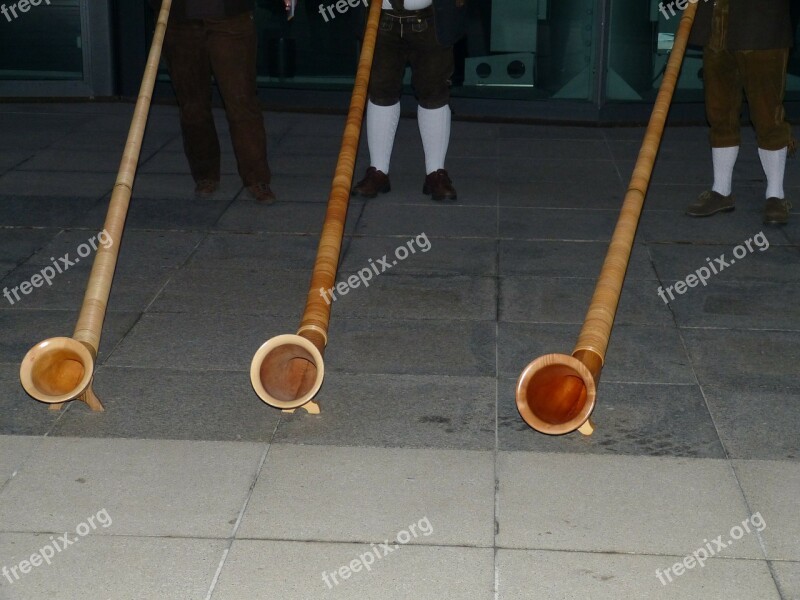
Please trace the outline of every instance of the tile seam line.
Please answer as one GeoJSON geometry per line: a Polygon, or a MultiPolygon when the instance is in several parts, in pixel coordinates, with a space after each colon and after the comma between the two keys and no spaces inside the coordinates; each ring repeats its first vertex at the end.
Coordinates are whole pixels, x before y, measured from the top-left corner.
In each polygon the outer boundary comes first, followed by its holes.
{"type": "MultiPolygon", "coordinates": [[[[211,600],[228,557],[231,547],[236,539],[236,535],[241,525],[242,520],[247,509],[271,448],[271,443],[267,442],[261,457],[260,462],[247,493],[239,514],[231,532],[227,539],[228,543],[224,549],[216,570],[209,587],[205,600],[211,600]]],[[[280,420],[275,423],[270,441],[275,436],[280,420]]]]}

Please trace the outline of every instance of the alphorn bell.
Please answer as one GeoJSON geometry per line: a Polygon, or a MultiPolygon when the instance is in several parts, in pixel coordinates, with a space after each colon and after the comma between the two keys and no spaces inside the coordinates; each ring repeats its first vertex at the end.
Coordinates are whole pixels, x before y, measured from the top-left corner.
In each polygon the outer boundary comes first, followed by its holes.
{"type": "Polygon", "coordinates": [[[594,431],[590,416],[595,405],[596,392],[644,200],[663,133],[665,123],[698,4],[693,2],[684,10],[658,94],[612,239],[582,328],[572,356],[561,354],[548,354],[533,360],[521,373],[516,385],[516,403],[519,412],[528,425],[541,432],[556,435],[578,430],[586,436],[594,431]]]}
{"type": "Polygon", "coordinates": [[[98,247],[78,320],[72,338],[62,337],[49,338],[36,345],[25,355],[20,368],[20,380],[25,391],[36,400],[51,404],[51,408],[57,409],[66,401],[77,399],[84,401],[94,410],[103,411],[102,405],[95,395],[91,384],[106,310],[141,148],[172,0],[163,0],[120,166],[110,201],[104,227],[111,240],[110,244],[98,247]]]}
{"type": "MultiPolygon", "coordinates": [[[[276,336],[263,343],[252,358],[250,372],[251,383],[258,396],[266,403],[285,410],[293,410],[311,401],[321,387],[324,375],[323,353],[326,346],[331,307],[320,294],[319,289],[331,289],[335,282],[365,106],[381,8],[381,0],[371,0],[369,13],[345,128],[328,202],[327,209],[301,324],[297,333],[276,336]]],[[[316,408],[309,406],[309,412],[317,412],[316,408]]]]}

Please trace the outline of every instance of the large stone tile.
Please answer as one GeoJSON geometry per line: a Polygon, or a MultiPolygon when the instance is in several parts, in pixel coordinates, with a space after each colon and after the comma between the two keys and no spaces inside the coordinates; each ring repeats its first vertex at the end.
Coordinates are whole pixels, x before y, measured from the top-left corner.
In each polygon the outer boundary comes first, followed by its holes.
{"type": "Polygon", "coordinates": [[[679,577],[669,572],[670,581],[664,571],[684,559],[680,557],[563,552],[500,550],[497,555],[496,566],[499,584],[499,598],[506,600],[520,600],[532,598],[590,598],[594,600],[611,600],[639,598],[671,600],[692,600],[696,598],[722,598],[734,600],[781,600],[766,562],[757,560],[728,560],[711,558],[700,568],[695,560],[692,570],[684,569],[679,577]],[[662,583],[656,574],[657,569],[661,574],[662,583]]]}
{"type": "Polygon", "coordinates": [[[603,139],[563,139],[555,138],[539,141],[524,137],[508,137],[504,136],[498,141],[496,151],[498,156],[502,158],[542,160],[555,160],[572,161],[576,160],[587,161],[612,160],[613,158],[609,145],[603,139]]]}
{"type": "Polygon", "coordinates": [[[79,409],[67,412],[50,434],[65,437],[113,437],[117,438],[245,441],[268,442],[272,437],[281,413],[265,404],[254,393],[247,373],[220,371],[194,371],[163,369],[142,369],[99,367],[94,380],[94,389],[106,409],[103,414],[79,409]]]}
{"type": "MultiPolygon", "coordinates": [[[[428,238],[430,252],[418,252],[392,266],[391,274],[414,275],[453,275],[494,276],[497,272],[497,242],[492,239],[478,239],[428,238]]],[[[401,246],[406,246],[412,239],[416,248],[424,248],[424,238],[420,239],[422,246],[418,245],[415,237],[401,237],[357,237],[349,238],[344,245],[340,268],[340,272],[355,272],[366,267],[380,258],[388,258],[401,246]]]]}
{"type": "Polygon", "coordinates": [[[601,380],[592,417],[595,427],[594,433],[588,437],[576,432],[561,436],[544,435],[531,428],[519,415],[515,400],[516,380],[500,379],[499,386],[497,416],[499,448],[505,450],[660,456],[703,458],[725,458],[725,454],[700,389],[695,385],[659,385],[607,383],[601,380]]]}
{"type": "Polygon", "coordinates": [[[492,450],[495,445],[495,407],[496,385],[494,378],[423,376],[371,375],[334,372],[327,374],[323,387],[315,400],[320,403],[322,414],[314,417],[301,410],[282,418],[273,442],[316,445],[445,448],[472,450],[492,450]]]}
{"type": "Polygon", "coordinates": [[[544,159],[521,157],[505,157],[499,164],[499,180],[504,181],[541,182],[557,182],[571,179],[596,182],[601,185],[616,183],[623,183],[614,160],[589,160],[572,158],[568,159],[548,158],[544,159]]]}
{"type": "MultiPolygon", "coordinates": [[[[184,263],[205,236],[202,232],[190,231],[143,231],[127,227],[120,242],[118,261],[117,265],[118,269],[136,270],[130,268],[148,265],[152,268],[177,267],[184,263]]],[[[68,253],[74,259],[79,246],[94,238],[96,245],[101,246],[98,230],[67,230],[62,232],[32,256],[25,264],[32,265],[46,265],[52,263],[51,257],[61,257],[68,253]]],[[[93,260],[93,256],[86,261],[93,260]]],[[[103,240],[107,239],[104,235],[103,240]]]]}
{"type": "Polygon", "coordinates": [[[60,196],[72,199],[81,198],[97,199],[109,192],[114,187],[115,179],[114,174],[104,173],[78,172],[57,172],[37,170],[35,173],[22,171],[9,171],[0,178],[0,195],[5,196],[37,197],[41,196],[50,197],[60,196]]]}
{"type": "MultiPolygon", "coordinates": [[[[15,304],[8,309],[15,310],[70,310],[81,306],[91,271],[90,257],[84,263],[72,267],[60,274],[56,274],[49,286],[42,276],[43,270],[47,268],[39,265],[24,265],[16,269],[0,283],[9,289],[15,304]],[[14,294],[14,290],[26,282],[31,282],[36,275],[41,287],[30,289],[30,294],[24,295],[21,289],[14,294]]],[[[115,273],[108,304],[114,311],[141,312],[147,308],[161,289],[174,273],[173,269],[141,265],[129,267],[120,267],[115,273]]],[[[56,273],[53,268],[44,274],[56,273]]],[[[70,260],[77,260],[74,254],[70,260]]]]}
{"type": "MultiPolygon", "coordinates": [[[[499,271],[501,275],[529,274],[544,277],[581,277],[597,280],[609,247],[607,242],[519,241],[515,240],[499,240],[499,271]]],[[[634,244],[625,279],[658,279],[651,265],[647,247],[641,244],[634,244]]]]}
{"type": "MultiPolygon", "coordinates": [[[[265,271],[299,270],[307,273],[309,281],[317,252],[319,237],[311,235],[286,235],[257,233],[247,234],[220,232],[213,232],[206,237],[189,259],[188,267],[198,269],[228,269],[245,270],[258,269],[265,271]]],[[[344,238],[343,247],[347,248],[350,238],[344,238]]]]}
{"type": "Polygon", "coordinates": [[[159,368],[200,371],[213,370],[236,371],[248,371],[254,353],[265,340],[279,334],[296,332],[298,324],[295,319],[266,317],[259,315],[238,315],[207,313],[147,313],[141,317],[115,350],[107,363],[112,366],[161,369],[159,368]]]}
{"type": "Polygon", "coordinates": [[[192,269],[179,270],[163,288],[147,312],[239,314],[285,316],[293,320],[299,320],[302,315],[310,278],[310,271],[280,272],[255,268],[247,269],[192,269]]]}
{"type": "MultiPolygon", "coordinates": [[[[500,278],[499,321],[542,323],[582,323],[597,281],[589,279],[567,278],[548,278],[525,276],[511,276],[500,278]]],[[[657,295],[655,282],[632,279],[624,284],[615,321],[617,325],[626,324],[668,327],[673,325],[672,314],[657,295]]]]}
{"type": "Polygon", "coordinates": [[[91,210],[98,202],[99,196],[87,197],[66,197],[69,192],[63,190],[61,195],[41,196],[7,195],[0,190],[0,222],[5,226],[54,228],[102,225],[102,219],[95,218],[91,210]]]}
{"type": "Polygon", "coordinates": [[[685,295],[678,295],[674,292],[675,299],[670,301],[670,307],[675,314],[676,322],[683,327],[700,327],[746,329],[767,329],[800,331],[800,283],[772,282],[736,282],[711,280],[706,288],[698,285],[696,289],[686,289],[685,295]]]}
{"type": "MultiPolygon", "coordinates": [[[[78,316],[78,310],[9,310],[0,310],[0,330],[7,332],[0,340],[0,364],[5,363],[19,365],[25,355],[33,346],[46,339],[61,336],[70,337],[73,333],[78,316]]],[[[107,312],[105,320],[99,349],[98,364],[102,364],[120,341],[128,332],[139,317],[139,313],[115,312],[107,312]]]]}
{"type": "MultiPolygon", "coordinates": [[[[733,252],[734,247],[751,239],[762,231],[772,245],[787,245],[785,237],[776,233],[774,229],[766,227],[762,222],[761,212],[742,210],[737,210],[731,213],[721,213],[710,220],[694,218],[684,214],[683,210],[650,210],[643,212],[638,230],[639,240],[647,242],[675,242],[695,244],[719,244],[728,247],[721,247],[715,256],[724,251],[730,256],[733,252]]],[[[759,253],[754,243],[753,248],[759,253]]]]}
{"type": "MultiPolygon", "coordinates": [[[[327,203],[331,191],[332,177],[316,173],[294,174],[275,173],[272,178],[270,186],[280,202],[295,203],[307,202],[312,203],[327,203]]],[[[299,160],[296,156],[294,160],[299,160]]]]}
{"type": "Polygon", "coordinates": [[[329,342],[326,354],[326,368],[353,373],[374,373],[412,375],[489,376],[495,375],[495,324],[487,321],[431,321],[384,319],[345,319],[334,316],[329,333],[329,342]]]}
{"type": "Polygon", "coordinates": [[[619,215],[616,210],[600,210],[541,208],[511,208],[501,207],[500,214],[499,237],[506,239],[521,240],[595,241],[609,242],[619,215]]]}
{"type": "MultiPolygon", "coordinates": [[[[37,401],[26,394],[20,382],[19,369],[19,364],[0,364],[0,387],[3,391],[0,396],[0,435],[18,435],[39,436],[47,434],[58,420],[68,411],[55,411],[49,410],[47,405],[37,401]]],[[[3,474],[0,470],[0,480],[3,474]]]]}
{"type": "Polygon", "coordinates": [[[577,143],[586,140],[596,140],[603,139],[605,130],[594,127],[566,126],[562,125],[535,125],[513,124],[498,124],[497,129],[497,135],[499,139],[499,144],[503,144],[507,138],[523,138],[531,140],[542,140],[545,144],[553,140],[573,140],[577,143]]]}
{"type": "Polygon", "coordinates": [[[716,385],[730,387],[749,387],[776,386],[795,391],[800,390],[796,375],[798,362],[800,358],[800,336],[795,332],[744,330],[682,329],[682,335],[694,369],[701,385],[716,385]]]}
{"type": "MultiPolygon", "coordinates": [[[[202,205],[201,199],[195,198],[194,190],[195,184],[187,169],[186,173],[174,174],[150,173],[139,173],[136,178],[132,194],[132,205],[138,200],[147,199],[162,200],[167,199],[174,201],[181,200],[188,200],[202,205]]],[[[238,176],[232,175],[221,178],[219,189],[205,200],[220,203],[226,203],[232,200],[242,188],[242,182],[238,176]]]]}
{"type": "Polygon", "coordinates": [[[382,203],[378,201],[368,201],[356,230],[358,234],[372,236],[416,236],[425,233],[428,238],[445,237],[467,238],[471,237],[494,238],[497,234],[497,209],[486,207],[472,207],[448,204],[413,205],[409,206],[382,203]]]}
{"type": "Polygon", "coordinates": [[[775,577],[783,598],[792,598],[790,599],[800,598],[800,562],[777,562],[771,562],[771,568],[775,577]]]}
{"type": "Polygon", "coordinates": [[[0,488],[1,490],[8,479],[15,476],[36,449],[41,442],[41,438],[16,435],[15,436],[7,435],[3,431],[4,435],[0,435],[0,488]]]}
{"type": "Polygon", "coordinates": [[[498,531],[496,541],[499,547],[684,556],[705,545],[707,541],[719,535],[727,547],[714,552],[721,557],[764,558],[752,524],[750,533],[730,543],[730,530],[751,518],[728,461],[719,460],[536,453],[500,452],[497,463],[498,493],[498,531]]]}
{"type": "Polygon", "coordinates": [[[585,181],[572,179],[559,182],[550,181],[521,183],[502,181],[499,186],[499,205],[504,207],[553,208],[590,210],[591,209],[612,209],[618,211],[621,207],[625,188],[617,181],[594,182],[587,186],[585,181]]]}
{"type": "Polygon", "coordinates": [[[0,129],[4,132],[2,143],[3,149],[18,149],[35,150],[45,148],[66,135],[70,130],[86,121],[85,117],[66,115],[57,110],[52,114],[36,114],[26,105],[16,107],[10,107],[0,115],[0,129]]]}
{"type": "Polygon", "coordinates": [[[754,514],[760,513],[763,520],[761,536],[766,557],[771,560],[783,560],[798,561],[800,557],[800,546],[797,541],[800,537],[800,524],[797,499],[800,494],[800,461],[751,461],[735,460],[733,464],[742,489],[754,514]]]}
{"type": "MultiPolygon", "coordinates": [[[[623,325],[614,326],[606,356],[606,361],[602,376],[603,382],[682,384],[697,383],[677,330],[672,328],[623,325]]],[[[576,325],[514,323],[500,323],[498,337],[499,371],[502,376],[517,377],[528,363],[541,355],[553,353],[572,354],[580,328],[576,325]]]]}
{"type": "Polygon", "coordinates": [[[783,389],[777,387],[759,388],[745,385],[737,387],[727,386],[704,386],[703,391],[723,444],[729,457],[741,459],[800,460],[800,437],[796,434],[800,427],[800,406],[797,402],[797,390],[783,389]]]}
{"type": "MultiPolygon", "coordinates": [[[[459,276],[415,276],[384,274],[380,277],[376,276],[364,286],[357,273],[340,272],[337,277],[337,284],[354,284],[358,287],[350,287],[344,296],[335,291],[336,296],[332,302],[337,314],[347,318],[390,319],[411,319],[445,321],[477,320],[494,321],[497,314],[496,279],[489,277],[459,276]]],[[[326,300],[331,302],[331,293],[326,293],[326,300]]]]}
{"type": "Polygon", "coordinates": [[[652,183],[648,188],[644,206],[644,212],[665,210],[668,211],[685,211],[688,206],[696,201],[697,197],[703,192],[709,189],[710,185],[706,183],[693,183],[676,182],[667,184],[652,183]]]}
{"type": "Polygon", "coordinates": [[[494,482],[492,452],[336,447],[324,446],[272,445],[248,504],[236,537],[315,541],[377,542],[392,538],[411,524],[427,518],[432,531],[429,535],[413,538],[411,544],[452,545],[491,547],[493,542],[494,482]]]}
{"type": "MultiPolygon", "coordinates": [[[[73,531],[69,538],[74,543],[60,552],[55,553],[49,564],[42,563],[27,574],[16,571],[21,576],[18,581],[11,575],[13,585],[5,577],[0,583],[0,594],[6,600],[20,600],[34,598],[83,598],[87,600],[138,600],[162,598],[203,598],[209,590],[226,542],[219,540],[200,540],[142,537],[118,537],[89,535],[82,538],[74,533],[74,527],[84,521],[76,521],[71,527],[73,531]]],[[[19,561],[26,560],[52,542],[48,533],[26,534],[0,534],[0,554],[9,567],[18,565],[19,561]]],[[[108,531],[112,533],[117,521],[113,517],[108,531]]]]}
{"type": "Polygon", "coordinates": [[[41,151],[21,165],[17,167],[17,171],[55,172],[118,173],[122,152],[117,153],[95,150],[62,149],[54,148],[41,151]]]}
{"type": "Polygon", "coordinates": [[[363,566],[371,560],[365,555],[374,551],[372,546],[355,544],[310,543],[283,541],[258,541],[242,540],[233,543],[211,600],[248,600],[263,596],[266,589],[271,597],[298,600],[321,598],[361,600],[404,600],[410,598],[425,600],[455,599],[490,600],[493,596],[493,553],[489,548],[455,548],[435,546],[401,546],[384,557],[379,546],[375,546],[379,557],[367,569],[363,566]],[[347,567],[345,580],[339,572],[341,567],[347,567]],[[348,571],[352,563],[356,571],[348,571]],[[322,577],[327,574],[328,584],[322,577]]]}
{"type": "MultiPolygon", "coordinates": [[[[280,199],[273,205],[267,206],[257,203],[243,193],[238,199],[229,206],[216,224],[214,229],[244,233],[265,232],[279,234],[319,234],[322,230],[325,219],[327,206],[326,202],[285,202],[280,199]]],[[[351,201],[345,226],[345,234],[353,233],[363,207],[363,203],[351,201]]]]}
{"type": "MultiPolygon", "coordinates": [[[[712,275],[707,284],[712,288],[718,281],[764,282],[764,281],[800,283],[800,269],[793,267],[800,259],[800,251],[796,248],[771,246],[763,252],[758,250],[756,244],[750,243],[757,251],[738,261],[733,255],[734,245],[680,244],[652,244],[648,246],[657,272],[666,285],[671,285],[677,280],[684,280],[690,274],[697,275],[697,271],[703,268],[709,269],[712,275]],[[711,265],[717,270],[716,275],[711,269],[711,265]],[[731,258],[737,262],[730,265],[731,258]]],[[[774,238],[774,234],[770,233],[766,236],[771,242],[774,238]]]]}
{"type": "MultiPolygon", "coordinates": [[[[224,197],[194,198],[169,197],[166,193],[162,198],[133,197],[129,207],[125,226],[128,231],[137,229],[150,230],[207,230],[217,222],[230,203],[229,199],[224,197]]],[[[89,214],[92,224],[100,230],[106,218],[109,205],[107,199],[95,206],[89,214]]]]}
{"type": "Polygon", "coordinates": [[[19,264],[27,260],[42,248],[47,246],[51,239],[59,233],[59,229],[40,229],[7,227],[0,229],[0,262],[15,265],[19,264]]]}
{"type": "Polygon", "coordinates": [[[265,449],[264,444],[150,440],[46,438],[20,472],[0,493],[0,527],[7,532],[56,532],[72,530],[89,516],[104,508],[113,520],[113,527],[97,530],[97,534],[118,536],[225,537],[230,535],[254,481],[265,449]]]}

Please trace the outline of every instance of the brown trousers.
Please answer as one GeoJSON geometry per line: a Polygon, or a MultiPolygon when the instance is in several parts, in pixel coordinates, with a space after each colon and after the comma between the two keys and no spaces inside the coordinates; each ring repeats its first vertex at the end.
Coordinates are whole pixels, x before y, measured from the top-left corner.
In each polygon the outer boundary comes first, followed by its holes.
{"type": "Polygon", "coordinates": [[[704,49],[703,75],[707,118],[711,126],[710,138],[712,147],[728,147],[740,145],[740,123],[743,93],[747,96],[751,119],[755,128],[759,147],[766,150],[777,150],[793,145],[791,126],[786,120],[783,102],[785,92],[788,49],[740,51],[714,50],[707,46],[704,49]]]}
{"type": "Polygon", "coordinates": [[[256,57],[257,41],[252,12],[245,12],[240,15],[220,20],[195,20],[171,22],[167,30],[163,50],[179,106],[184,148],[194,180],[208,179],[218,181],[220,177],[220,146],[212,114],[212,73],[222,96],[240,176],[244,184],[269,183],[271,176],[267,161],[266,134],[256,86],[256,57]]]}

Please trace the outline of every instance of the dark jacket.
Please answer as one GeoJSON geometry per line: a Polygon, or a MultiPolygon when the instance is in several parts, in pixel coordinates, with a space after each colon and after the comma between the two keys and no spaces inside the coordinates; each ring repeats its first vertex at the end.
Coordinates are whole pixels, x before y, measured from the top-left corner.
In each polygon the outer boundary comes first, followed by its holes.
{"type": "MultiPolygon", "coordinates": [[[[197,12],[206,12],[210,11],[218,13],[213,15],[208,15],[208,18],[222,18],[235,16],[245,12],[254,10],[255,6],[255,0],[172,0],[170,15],[170,20],[177,21],[183,21],[195,17],[197,12]]],[[[150,5],[157,14],[161,6],[161,0],[148,0],[150,5]]]]}
{"type": "MultiPolygon", "coordinates": [[[[792,46],[793,36],[790,11],[790,0],[729,0],[729,19],[727,33],[727,50],[735,51],[742,50],[760,50],[786,48],[792,46]]],[[[712,31],[712,18],[714,7],[714,0],[700,0],[692,31],[689,40],[690,44],[704,46],[708,44],[712,31]]]]}

